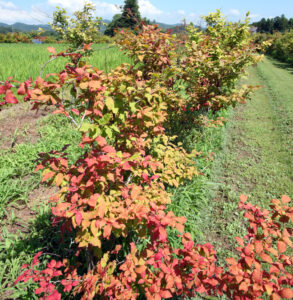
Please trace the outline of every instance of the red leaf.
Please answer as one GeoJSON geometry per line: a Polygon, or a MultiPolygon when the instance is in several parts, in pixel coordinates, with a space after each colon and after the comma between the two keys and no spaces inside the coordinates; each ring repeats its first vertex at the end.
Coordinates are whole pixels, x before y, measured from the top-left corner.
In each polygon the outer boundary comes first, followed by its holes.
{"type": "Polygon", "coordinates": [[[36,289],[35,292],[36,295],[43,293],[45,290],[45,288],[44,287],[40,287],[36,289]]]}
{"type": "Polygon", "coordinates": [[[78,115],[80,114],[79,110],[78,110],[74,108],[70,110],[75,114],[78,115]]]}
{"type": "Polygon", "coordinates": [[[1,85],[0,88],[0,95],[3,94],[5,94],[7,89],[6,86],[1,85]]]}
{"type": "Polygon", "coordinates": [[[61,300],[61,294],[59,293],[55,290],[51,295],[47,296],[46,295],[46,300],[61,300]]]}
{"type": "Polygon", "coordinates": [[[18,95],[25,95],[26,92],[25,87],[23,82],[18,89],[17,92],[18,95]]]}
{"type": "Polygon", "coordinates": [[[81,212],[78,211],[75,216],[75,220],[77,225],[79,226],[81,224],[82,220],[82,216],[81,212]]]}
{"type": "Polygon", "coordinates": [[[122,170],[130,171],[131,170],[131,166],[128,161],[124,163],[122,167],[124,169],[122,170]]]}
{"type": "Polygon", "coordinates": [[[38,263],[38,259],[42,254],[44,252],[41,251],[37,253],[33,258],[33,265],[37,264],[38,263]]]}
{"type": "Polygon", "coordinates": [[[279,293],[282,298],[287,299],[292,299],[293,297],[293,290],[289,288],[285,288],[281,290],[280,293],[279,293]]]}
{"type": "Polygon", "coordinates": [[[111,146],[106,146],[102,148],[102,151],[108,153],[115,153],[116,152],[115,149],[111,146]]]}
{"type": "Polygon", "coordinates": [[[160,296],[163,298],[167,299],[172,297],[172,293],[171,295],[170,291],[166,290],[162,291],[160,291],[160,296]]]}
{"type": "Polygon", "coordinates": [[[17,104],[18,102],[17,98],[14,95],[10,90],[7,90],[6,93],[6,97],[5,95],[4,99],[6,102],[7,103],[13,104],[17,104]]]}
{"type": "Polygon", "coordinates": [[[160,241],[164,242],[167,241],[167,234],[166,230],[162,227],[160,225],[159,230],[159,237],[160,241]]]}
{"type": "Polygon", "coordinates": [[[106,145],[107,145],[107,143],[106,139],[101,136],[99,136],[94,140],[96,140],[99,146],[102,147],[106,145]]]}

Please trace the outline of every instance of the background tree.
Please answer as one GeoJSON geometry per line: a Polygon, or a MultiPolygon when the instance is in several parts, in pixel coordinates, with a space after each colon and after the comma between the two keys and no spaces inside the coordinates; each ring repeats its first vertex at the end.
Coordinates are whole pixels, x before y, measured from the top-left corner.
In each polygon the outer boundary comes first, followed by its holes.
{"type": "Polygon", "coordinates": [[[283,13],[281,16],[278,16],[274,18],[269,18],[267,19],[263,18],[259,21],[252,24],[258,28],[258,32],[263,33],[273,33],[274,31],[283,32],[287,31],[288,30],[293,29],[293,19],[287,19],[283,13]]]}
{"type": "Polygon", "coordinates": [[[139,10],[139,6],[137,0],[125,0],[125,3],[123,9],[122,14],[116,14],[113,18],[113,19],[108,25],[106,30],[105,31],[105,35],[112,36],[114,36],[115,32],[115,29],[124,28],[128,28],[133,29],[137,27],[140,24],[141,20],[141,16],[139,10]]]}
{"type": "Polygon", "coordinates": [[[68,42],[69,42],[71,51],[74,51],[83,47],[84,44],[88,44],[94,41],[97,36],[101,35],[100,30],[102,19],[94,16],[95,6],[89,2],[85,2],[83,9],[80,11],[76,11],[73,18],[69,17],[65,9],[57,7],[57,9],[53,15],[53,21],[51,25],[52,29],[57,33],[59,38],[68,42]]]}

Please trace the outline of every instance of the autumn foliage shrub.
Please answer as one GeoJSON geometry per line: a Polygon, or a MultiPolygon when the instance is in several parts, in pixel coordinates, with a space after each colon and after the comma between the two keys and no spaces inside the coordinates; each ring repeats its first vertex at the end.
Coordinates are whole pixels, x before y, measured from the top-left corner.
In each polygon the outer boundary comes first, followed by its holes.
{"type": "Polygon", "coordinates": [[[18,101],[13,92],[13,87],[18,86],[17,93],[33,103],[33,109],[46,105],[56,106],[56,113],[62,114],[70,119],[81,133],[79,146],[85,150],[74,164],[69,164],[65,149],[41,154],[36,171],[42,170],[43,182],[59,186],[59,192],[51,198],[53,220],[52,225],[60,228],[63,236],[70,233],[75,237],[76,251],[73,256],[65,257],[59,261],[50,260],[45,269],[37,267],[43,252],[37,254],[30,265],[23,266],[24,271],[15,282],[32,280],[39,285],[35,292],[42,299],[61,299],[61,295],[73,294],[83,299],[136,299],[141,296],[150,299],[170,298],[174,296],[193,296],[197,293],[213,296],[225,294],[234,299],[256,299],[266,294],[275,299],[292,297],[292,276],[288,270],[292,265],[292,258],[284,253],[291,247],[292,230],[285,225],[292,219],[292,208],[287,206],[289,199],[284,196],[281,201],[272,200],[272,214],[247,203],[245,197],[241,198],[240,207],[246,211],[245,216],[250,222],[247,236],[239,240],[240,258],[228,260],[227,270],[217,264],[216,250],[210,244],[196,245],[191,236],[184,228],[185,218],[176,216],[165,208],[172,200],[165,187],[179,185],[197,175],[196,162],[197,152],[188,153],[176,140],[170,129],[174,120],[186,122],[184,112],[189,108],[217,110],[233,104],[248,94],[234,91],[235,84],[245,66],[255,62],[254,52],[248,49],[246,26],[224,23],[218,14],[209,16],[211,25],[206,33],[190,34],[185,44],[179,44],[186,51],[182,58],[179,51],[176,37],[162,32],[154,26],[144,26],[140,34],[122,33],[126,37],[120,44],[134,60],[134,65],[122,65],[107,74],[87,64],[83,59],[83,51],[89,51],[89,44],[76,52],[62,52],[57,54],[53,48],[48,48],[53,57],[70,56],[72,61],[59,73],[21,83],[15,82],[10,78],[0,86],[0,94],[4,95],[2,105],[9,103],[14,104],[18,101]],[[170,232],[177,235],[179,247],[173,248],[169,240],[170,232]],[[225,37],[224,42],[216,38],[216,32],[225,37]],[[236,35],[232,41],[227,38],[232,31],[236,35]],[[207,48],[208,56],[203,50],[198,44],[207,48]],[[224,69],[222,75],[218,72],[221,65],[224,69]],[[202,54],[208,58],[201,61],[202,54]],[[272,264],[269,271],[266,263],[272,264]],[[188,50],[193,55],[190,59],[188,50]]]}

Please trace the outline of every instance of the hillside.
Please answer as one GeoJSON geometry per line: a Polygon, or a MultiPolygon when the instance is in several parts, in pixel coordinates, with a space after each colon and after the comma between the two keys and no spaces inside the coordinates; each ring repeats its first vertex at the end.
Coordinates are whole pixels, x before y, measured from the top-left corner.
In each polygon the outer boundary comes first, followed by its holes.
{"type": "MultiPolygon", "coordinates": [[[[25,32],[36,31],[40,28],[45,29],[43,30],[50,31],[51,29],[52,28],[48,25],[42,24],[36,25],[32,25],[18,22],[11,25],[4,23],[0,23],[0,33],[5,33],[18,31],[21,32],[25,32]]],[[[165,30],[170,29],[174,29],[179,26],[182,26],[182,24],[168,24],[157,22],[155,23],[159,25],[159,27],[160,27],[165,30]]],[[[101,27],[101,32],[104,32],[106,27],[103,24],[101,27]]],[[[112,21],[106,19],[102,21],[105,23],[108,24],[112,21]]]]}

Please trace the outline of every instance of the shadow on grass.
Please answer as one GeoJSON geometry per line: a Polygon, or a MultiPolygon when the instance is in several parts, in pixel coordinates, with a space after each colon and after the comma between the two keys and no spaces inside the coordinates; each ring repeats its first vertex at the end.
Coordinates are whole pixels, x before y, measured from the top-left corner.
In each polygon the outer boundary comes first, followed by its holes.
{"type": "Polygon", "coordinates": [[[279,68],[287,70],[289,73],[293,74],[293,63],[288,63],[277,60],[271,57],[268,57],[268,58],[273,65],[279,68]]]}

